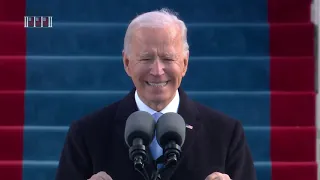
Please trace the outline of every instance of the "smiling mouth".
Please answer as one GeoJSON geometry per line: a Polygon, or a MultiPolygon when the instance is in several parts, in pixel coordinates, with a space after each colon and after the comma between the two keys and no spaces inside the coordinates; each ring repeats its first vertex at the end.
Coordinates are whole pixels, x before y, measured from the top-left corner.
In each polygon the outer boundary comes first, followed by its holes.
{"type": "Polygon", "coordinates": [[[161,82],[156,82],[158,83],[154,82],[150,82],[146,81],[146,84],[150,85],[148,86],[157,87],[163,87],[167,85],[169,81],[161,82]]]}

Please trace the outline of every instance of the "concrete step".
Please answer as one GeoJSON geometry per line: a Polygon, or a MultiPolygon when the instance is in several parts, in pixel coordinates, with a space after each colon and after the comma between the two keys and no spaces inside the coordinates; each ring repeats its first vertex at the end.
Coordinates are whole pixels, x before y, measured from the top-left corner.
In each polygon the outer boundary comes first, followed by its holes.
{"type": "Polygon", "coordinates": [[[90,22],[128,22],[138,14],[148,11],[158,9],[162,7],[167,7],[173,9],[178,12],[185,21],[190,22],[267,22],[268,1],[264,0],[236,0],[214,1],[207,0],[193,1],[187,1],[179,0],[173,1],[167,0],[155,1],[151,2],[147,0],[135,0],[137,1],[124,0],[120,1],[114,0],[102,1],[104,0],[88,1],[83,0],[53,1],[29,0],[27,3],[27,15],[52,15],[55,21],[90,22]]]}
{"type": "MultiPolygon", "coordinates": [[[[274,90],[297,91],[312,91],[314,88],[314,72],[309,70],[314,68],[314,59],[306,57],[302,58],[292,58],[274,59],[272,71],[277,73],[278,67],[289,67],[274,78],[271,77],[270,58],[266,57],[191,57],[186,77],[182,80],[182,86],[185,90],[200,91],[267,91],[271,90],[270,85],[274,79],[277,85],[274,90]],[[291,81],[292,75],[301,77],[295,81],[291,81]]],[[[26,65],[27,68],[26,73],[27,90],[127,90],[133,87],[131,79],[125,72],[123,66],[122,57],[60,57],[49,56],[45,57],[28,57],[26,65]]]]}
{"type": "MultiPolygon", "coordinates": [[[[76,120],[90,113],[119,100],[126,95],[129,91],[41,91],[13,92],[0,92],[0,107],[2,110],[2,115],[0,119],[0,125],[11,126],[21,125],[42,126],[68,126],[72,120],[76,120]]],[[[311,92],[299,93],[289,93],[281,92],[277,93],[263,92],[242,92],[228,91],[224,92],[190,91],[186,92],[192,99],[240,120],[246,126],[314,126],[315,122],[315,94],[311,92]]]]}

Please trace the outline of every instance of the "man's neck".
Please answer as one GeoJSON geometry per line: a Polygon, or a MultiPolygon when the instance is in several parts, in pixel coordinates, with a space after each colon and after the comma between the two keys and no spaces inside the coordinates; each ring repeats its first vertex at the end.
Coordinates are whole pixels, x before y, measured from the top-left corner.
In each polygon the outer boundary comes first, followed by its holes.
{"type": "Polygon", "coordinates": [[[162,111],[172,100],[174,98],[171,98],[170,101],[164,102],[147,102],[142,99],[143,102],[152,109],[158,112],[162,111]]]}
{"type": "Polygon", "coordinates": [[[171,112],[177,112],[179,104],[180,98],[178,90],[175,95],[168,100],[167,101],[157,102],[148,101],[144,99],[139,96],[137,90],[135,93],[135,99],[137,103],[138,107],[139,110],[143,110],[149,112],[151,112],[155,111],[164,113],[171,112]]]}

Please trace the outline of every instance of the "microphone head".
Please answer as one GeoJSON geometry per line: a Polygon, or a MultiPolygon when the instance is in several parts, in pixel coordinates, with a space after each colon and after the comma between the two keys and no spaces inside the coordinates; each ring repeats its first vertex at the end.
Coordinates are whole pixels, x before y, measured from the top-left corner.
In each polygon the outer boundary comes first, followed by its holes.
{"type": "Polygon", "coordinates": [[[184,145],[186,129],[186,125],[184,120],[179,114],[170,112],[163,115],[159,118],[156,127],[156,137],[159,145],[163,148],[171,141],[173,141],[177,144],[182,147],[183,143],[184,145]]]}
{"type": "Polygon", "coordinates": [[[154,137],[155,133],[155,128],[156,124],[154,119],[153,118],[149,113],[142,111],[136,111],[129,116],[126,122],[125,131],[124,135],[126,144],[130,147],[131,147],[135,138],[140,138],[143,140],[143,144],[147,146],[151,143],[154,137]]]}

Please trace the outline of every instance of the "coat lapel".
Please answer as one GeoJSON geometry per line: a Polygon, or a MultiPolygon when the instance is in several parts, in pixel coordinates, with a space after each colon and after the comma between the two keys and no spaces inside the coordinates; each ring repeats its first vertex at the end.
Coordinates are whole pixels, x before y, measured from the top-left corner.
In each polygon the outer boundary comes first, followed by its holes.
{"type": "Polygon", "coordinates": [[[198,111],[196,106],[192,100],[188,98],[188,97],[184,91],[180,88],[179,89],[180,101],[178,110],[178,114],[179,114],[184,118],[185,122],[188,127],[186,127],[186,136],[185,141],[182,147],[181,159],[180,160],[176,167],[168,170],[164,172],[161,176],[163,180],[169,180],[179,168],[182,163],[184,163],[184,160],[187,158],[188,154],[193,153],[189,150],[193,150],[191,148],[193,143],[196,138],[197,132],[199,131],[200,125],[199,127],[199,123],[197,120],[198,111]]]}

